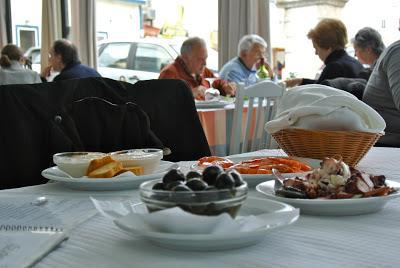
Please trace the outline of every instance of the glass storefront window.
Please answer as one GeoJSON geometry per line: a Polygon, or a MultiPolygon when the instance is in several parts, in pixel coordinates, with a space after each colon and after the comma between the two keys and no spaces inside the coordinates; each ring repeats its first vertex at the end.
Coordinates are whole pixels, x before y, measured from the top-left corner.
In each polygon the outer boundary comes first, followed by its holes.
{"type": "Polygon", "coordinates": [[[32,0],[28,1],[24,0],[10,0],[11,6],[12,28],[12,42],[21,48],[24,52],[32,47],[36,47],[40,46],[41,30],[41,20],[42,12],[41,8],[42,4],[42,0],[32,0]]]}

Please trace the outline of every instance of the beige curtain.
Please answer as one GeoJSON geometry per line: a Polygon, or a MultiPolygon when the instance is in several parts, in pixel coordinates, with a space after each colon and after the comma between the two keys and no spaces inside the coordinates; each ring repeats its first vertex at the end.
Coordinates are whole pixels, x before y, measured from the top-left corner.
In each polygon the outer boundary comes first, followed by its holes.
{"type": "Polygon", "coordinates": [[[42,26],[41,49],[41,67],[42,71],[50,63],[48,62],[49,58],[49,51],[52,45],[55,40],[61,39],[62,35],[61,24],[61,7],[60,0],[42,0],[42,26]]]}
{"type": "Polygon", "coordinates": [[[96,36],[96,20],[95,16],[96,12],[96,0],[71,0],[71,19],[72,23],[71,28],[71,41],[77,46],[81,61],[85,64],[94,68],[98,67],[97,66],[97,59],[96,36]]]}
{"type": "Polygon", "coordinates": [[[219,54],[219,69],[229,60],[237,55],[237,48],[238,42],[243,35],[250,34],[257,34],[264,38],[268,44],[268,59],[271,60],[270,34],[269,7],[269,0],[219,0],[218,5],[218,10],[219,14],[218,23],[219,30],[218,34],[219,54]]]}
{"type": "Polygon", "coordinates": [[[8,42],[7,38],[6,23],[6,7],[5,0],[0,0],[0,49],[4,47],[8,42]]]}

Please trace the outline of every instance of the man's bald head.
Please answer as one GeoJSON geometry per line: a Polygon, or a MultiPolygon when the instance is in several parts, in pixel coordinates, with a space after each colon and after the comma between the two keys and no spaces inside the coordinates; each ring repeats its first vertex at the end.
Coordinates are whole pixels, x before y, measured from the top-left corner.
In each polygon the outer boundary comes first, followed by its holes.
{"type": "Polygon", "coordinates": [[[61,40],[56,40],[53,44],[52,51],[53,49],[54,54],[59,55],[61,56],[62,62],[66,65],[73,63],[79,62],[79,58],[78,53],[76,46],[66,39],[59,39],[61,40]]]}

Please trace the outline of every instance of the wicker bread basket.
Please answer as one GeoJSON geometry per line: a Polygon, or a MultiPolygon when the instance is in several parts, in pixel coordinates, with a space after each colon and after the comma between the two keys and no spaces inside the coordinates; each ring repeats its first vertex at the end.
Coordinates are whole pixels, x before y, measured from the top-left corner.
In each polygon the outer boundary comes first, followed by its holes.
{"type": "Polygon", "coordinates": [[[283,150],[290,156],[304,157],[318,159],[340,155],[343,159],[343,161],[351,166],[356,166],[359,162],[382,135],[381,133],[374,133],[351,131],[328,131],[293,128],[288,128],[272,134],[273,137],[283,150]]]}

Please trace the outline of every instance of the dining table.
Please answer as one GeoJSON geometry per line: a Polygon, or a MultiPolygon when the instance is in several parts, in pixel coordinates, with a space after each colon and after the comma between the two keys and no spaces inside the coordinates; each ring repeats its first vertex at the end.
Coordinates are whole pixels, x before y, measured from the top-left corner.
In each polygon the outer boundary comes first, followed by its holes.
{"type": "MultiPolygon", "coordinates": [[[[399,247],[400,243],[400,199],[391,199],[382,210],[372,214],[345,216],[329,216],[307,215],[300,213],[299,219],[290,225],[267,234],[263,240],[256,245],[228,250],[197,251],[189,250],[175,250],[156,246],[139,236],[131,236],[117,227],[112,220],[98,213],[91,202],[90,197],[106,200],[119,198],[140,202],[139,189],[132,189],[113,191],[85,191],[66,188],[58,182],[51,182],[46,184],[0,191],[0,204],[5,196],[22,196],[27,195],[46,196],[50,203],[52,198],[66,198],[88,204],[87,217],[68,231],[68,239],[37,262],[33,267],[160,267],[164,268],[187,267],[318,267],[399,267],[400,263],[399,247]]],[[[373,147],[356,167],[368,173],[383,175],[391,181],[400,182],[400,148],[391,148],[373,147]]],[[[267,149],[238,155],[242,157],[263,156],[285,156],[284,151],[267,149]]],[[[177,162],[183,172],[188,172],[196,161],[177,162]]],[[[258,192],[252,186],[247,196],[263,199],[264,195],[258,192]]],[[[74,217],[73,210],[68,212],[69,217],[74,217]]]]}

